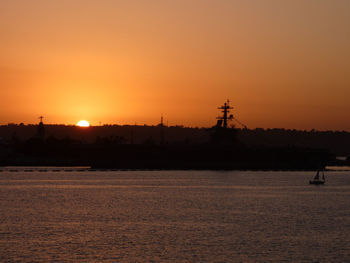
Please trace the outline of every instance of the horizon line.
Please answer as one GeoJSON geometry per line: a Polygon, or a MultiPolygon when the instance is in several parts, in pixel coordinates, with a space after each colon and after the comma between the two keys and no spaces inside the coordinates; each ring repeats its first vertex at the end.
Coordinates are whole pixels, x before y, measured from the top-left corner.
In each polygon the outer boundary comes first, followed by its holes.
{"type": "MultiPolygon", "coordinates": [[[[309,129],[287,128],[280,127],[268,128],[264,127],[246,128],[242,128],[233,126],[233,128],[235,128],[239,130],[285,130],[307,132],[343,132],[350,133],[350,131],[348,130],[324,130],[312,128],[313,129],[309,129]]],[[[115,124],[117,123],[112,124],[104,123],[106,124],[96,125],[91,125],[88,127],[80,127],[75,124],[50,123],[44,123],[44,125],[59,126],[75,127],[80,128],[92,128],[110,126],[138,126],[142,127],[147,126],[152,127],[156,127],[160,125],[160,123],[156,124],[136,124],[138,123],[132,124],[115,124]]],[[[215,127],[215,125],[209,126],[187,126],[180,124],[175,124],[173,125],[163,125],[163,127],[178,127],[183,128],[202,129],[206,129],[210,128],[215,127]]],[[[0,127],[3,126],[36,126],[39,124],[27,123],[13,123],[1,124],[0,122],[0,127]]]]}

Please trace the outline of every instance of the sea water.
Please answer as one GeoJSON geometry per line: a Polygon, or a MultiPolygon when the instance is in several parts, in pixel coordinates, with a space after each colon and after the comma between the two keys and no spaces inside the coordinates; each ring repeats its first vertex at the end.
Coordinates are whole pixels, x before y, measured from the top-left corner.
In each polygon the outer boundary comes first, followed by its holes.
{"type": "Polygon", "coordinates": [[[38,171],[34,169],[29,171],[0,171],[0,262],[350,262],[350,172],[326,172],[326,184],[321,186],[309,185],[308,181],[313,177],[314,172],[188,171],[53,171],[48,170],[38,171]]]}

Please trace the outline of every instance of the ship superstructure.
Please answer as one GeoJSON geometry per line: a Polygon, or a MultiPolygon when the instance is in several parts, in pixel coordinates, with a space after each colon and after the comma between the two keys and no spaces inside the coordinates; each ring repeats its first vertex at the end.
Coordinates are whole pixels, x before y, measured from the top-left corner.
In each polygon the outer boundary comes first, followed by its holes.
{"type": "Polygon", "coordinates": [[[218,117],[217,118],[217,128],[228,128],[228,122],[234,119],[233,113],[229,115],[231,109],[233,109],[234,108],[229,105],[229,100],[226,101],[223,106],[217,108],[221,110],[222,110],[223,115],[218,117]]]}

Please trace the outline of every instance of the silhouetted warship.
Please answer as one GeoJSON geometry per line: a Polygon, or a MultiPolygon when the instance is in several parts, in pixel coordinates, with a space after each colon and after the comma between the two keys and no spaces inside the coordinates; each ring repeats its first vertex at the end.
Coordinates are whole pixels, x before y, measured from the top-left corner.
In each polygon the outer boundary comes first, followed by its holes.
{"type": "MultiPolygon", "coordinates": [[[[233,108],[228,101],[218,108],[222,114],[217,119],[217,124],[207,131],[211,133],[211,140],[205,144],[173,145],[156,144],[144,145],[127,145],[110,154],[109,158],[96,160],[91,164],[95,168],[144,169],[198,169],[221,170],[245,169],[256,170],[315,170],[317,167],[324,166],[329,157],[328,151],[312,149],[292,147],[260,147],[250,148],[240,143],[237,139],[238,130],[233,125],[229,126],[229,122],[234,120],[245,129],[248,129],[245,125],[236,119],[230,112],[233,108]]],[[[164,134],[162,129],[161,131],[162,143],[164,140],[164,134]]],[[[163,123],[159,126],[163,129],[163,123]]]]}

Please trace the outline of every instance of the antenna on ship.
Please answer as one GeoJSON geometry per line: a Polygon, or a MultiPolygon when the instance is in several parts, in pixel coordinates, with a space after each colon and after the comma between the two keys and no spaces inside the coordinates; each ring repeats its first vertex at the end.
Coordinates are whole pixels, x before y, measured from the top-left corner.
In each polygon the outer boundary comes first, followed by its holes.
{"type": "Polygon", "coordinates": [[[233,114],[229,115],[231,109],[233,109],[233,107],[230,107],[229,102],[229,100],[226,101],[223,106],[217,108],[222,110],[223,116],[220,116],[216,118],[218,119],[217,126],[220,127],[227,128],[228,126],[228,121],[233,120],[234,118],[233,114]]]}
{"type": "Polygon", "coordinates": [[[246,125],[237,119],[233,114],[228,114],[231,112],[229,111],[233,109],[234,108],[229,105],[230,101],[228,99],[227,102],[225,102],[223,106],[217,108],[221,110],[222,110],[223,115],[216,118],[218,119],[216,128],[217,127],[220,128],[228,128],[228,122],[232,120],[236,121],[239,125],[243,127],[243,129],[248,129],[246,125]]]}

